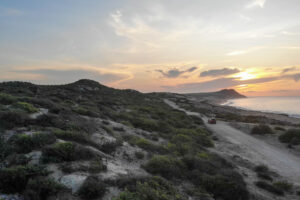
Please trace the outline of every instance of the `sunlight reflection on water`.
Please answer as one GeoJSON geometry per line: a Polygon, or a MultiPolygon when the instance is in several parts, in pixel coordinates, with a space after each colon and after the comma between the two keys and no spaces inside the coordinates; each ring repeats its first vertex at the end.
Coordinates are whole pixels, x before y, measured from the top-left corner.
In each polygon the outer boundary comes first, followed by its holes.
{"type": "Polygon", "coordinates": [[[232,106],[249,110],[265,111],[266,112],[281,113],[300,118],[300,97],[250,97],[248,98],[242,99],[238,99],[230,100],[224,104],[222,105],[232,106]]]}

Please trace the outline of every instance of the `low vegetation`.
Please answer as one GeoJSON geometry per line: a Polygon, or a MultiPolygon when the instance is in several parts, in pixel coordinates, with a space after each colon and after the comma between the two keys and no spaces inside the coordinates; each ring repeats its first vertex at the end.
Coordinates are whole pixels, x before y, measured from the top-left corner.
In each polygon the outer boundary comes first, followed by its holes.
{"type": "Polygon", "coordinates": [[[87,148],[80,145],[75,144],[71,142],[60,142],[53,145],[47,147],[43,149],[43,154],[42,158],[43,162],[47,163],[50,162],[54,162],[56,163],[68,161],[83,160],[89,160],[97,157],[97,155],[91,150],[87,148]]]}
{"type": "Polygon", "coordinates": [[[280,131],[286,131],[286,129],[282,127],[278,126],[277,126],[273,129],[280,131]]]}
{"type": "Polygon", "coordinates": [[[264,179],[269,181],[273,181],[273,179],[271,173],[269,169],[266,165],[259,165],[254,168],[256,169],[254,169],[257,174],[257,175],[259,178],[264,179]]]}
{"type": "Polygon", "coordinates": [[[39,200],[43,200],[50,196],[55,195],[58,193],[62,191],[67,191],[67,188],[61,184],[58,183],[52,179],[44,177],[37,177],[39,178],[29,180],[26,187],[26,191],[24,195],[25,197],[25,199],[39,200]]]}
{"type": "Polygon", "coordinates": [[[86,133],[82,132],[67,130],[67,131],[55,128],[51,130],[54,135],[58,138],[64,140],[72,141],[77,142],[83,144],[94,144],[90,139],[88,135],[86,133]]]}
{"type": "Polygon", "coordinates": [[[285,133],[279,136],[279,140],[283,143],[287,143],[293,145],[299,145],[300,143],[300,129],[291,129],[289,130],[285,133]]]}
{"type": "Polygon", "coordinates": [[[0,93],[0,104],[9,105],[15,103],[17,100],[17,98],[11,95],[3,93],[0,93]]]}
{"type": "Polygon", "coordinates": [[[275,194],[279,196],[283,196],[284,195],[284,191],[282,189],[278,188],[271,184],[264,181],[259,181],[255,183],[256,186],[269,192],[275,194]]]}
{"type": "Polygon", "coordinates": [[[17,153],[26,153],[30,152],[35,149],[44,147],[46,145],[54,143],[56,141],[56,137],[52,134],[48,133],[42,133],[36,132],[38,133],[28,134],[20,134],[14,135],[11,139],[10,137],[9,143],[11,143],[14,147],[17,153]]]}
{"type": "Polygon", "coordinates": [[[107,190],[107,188],[106,184],[96,177],[92,176],[91,176],[87,178],[81,187],[78,192],[79,196],[80,196],[84,199],[93,199],[100,198],[104,195],[107,190]]]}
{"type": "Polygon", "coordinates": [[[249,198],[248,192],[246,188],[246,185],[243,181],[242,177],[231,169],[231,165],[224,160],[220,160],[219,158],[212,154],[209,158],[206,155],[204,158],[201,156],[186,156],[181,159],[177,159],[173,157],[165,156],[154,156],[149,162],[144,165],[144,168],[149,172],[153,174],[162,176],[168,179],[179,179],[188,180],[192,182],[197,186],[203,188],[208,192],[214,195],[215,197],[224,199],[225,200],[237,199],[238,200],[244,200],[249,198]],[[220,172],[218,167],[222,166],[225,172],[220,172]]]}
{"type": "Polygon", "coordinates": [[[110,154],[114,153],[118,147],[122,146],[123,144],[123,140],[119,138],[115,138],[117,139],[114,141],[106,142],[99,147],[99,151],[100,150],[105,153],[110,154]]]}
{"type": "Polygon", "coordinates": [[[256,126],[252,129],[251,134],[263,135],[268,134],[274,134],[273,130],[267,125],[263,124],[259,124],[261,125],[256,126]]]}
{"type": "Polygon", "coordinates": [[[39,110],[32,105],[32,104],[25,102],[18,102],[13,106],[19,109],[23,110],[28,113],[33,113],[38,111],[39,110]]]}
{"type": "Polygon", "coordinates": [[[19,165],[21,166],[14,166],[9,168],[5,168],[0,170],[0,192],[9,194],[12,193],[20,193],[26,189],[28,181],[31,179],[42,176],[47,176],[49,173],[44,167],[40,166],[33,166],[29,165],[23,166],[19,165]]]}
{"type": "Polygon", "coordinates": [[[10,111],[0,111],[0,122],[2,127],[6,129],[11,129],[17,127],[28,126],[26,125],[30,124],[30,119],[27,113],[21,111],[17,111],[14,110],[10,111]]]}
{"type": "Polygon", "coordinates": [[[187,197],[184,196],[177,191],[171,183],[159,177],[154,177],[149,179],[142,182],[137,182],[133,183],[133,185],[128,191],[128,189],[123,192],[116,198],[113,200],[187,200],[187,197]]]}
{"type": "Polygon", "coordinates": [[[28,83],[16,82],[0,83],[0,129],[14,133],[11,138],[0,137],[0,159],[7,164],[0,171],[0,193],[17,193],[24,194],[27,199],[45,199],[60,192],[69,192],[61,185],[53,180],[46,177],[49,173],[40,166],[31,166],[26,154],[33,151],[42,151],[42,156],[40,160],[42,164],[55,163],[64,174],[80,172],[89,175],[78,192],[78,198],[85,199],[99,199],[107,193],[107,188],[116,185],[114,180],[103,181],[95,176],[99,173],[104,173],[109,165],[110,159],[102,161],[98,151],[116,159],[121,155],[130,155],[125,151],[119,155],[120,146],[126,141],[135,148],[131,159],[125,160],[130,163],[134,158],[139,159],[144,169],[153,176],[141,178],[134,175],[120,185],[116,184],[122,191],[116,200],[185,200],[189,198],[200,199],[207,197],[225,200],[247,200],[249,195],[242,177],[235,171],[234,166],[215,154],[210,153],[207,149],[214,146],[210,134],[203,125],[203,121],[195,116],[189,116],[182,112],[173,109],[165,103],[161,94],[144,94],[131,90],[116,90],[88,80],[81,80],[71,84],[56,86],[39,86],[28,83]],[[101,131],[115,138],[106,142],[93,141],[90,136],[101,131]],[[38,108],[48,109],[48,113],[32,118],[30,114],[38,111],[38,108]],[[189,189],[181,189],[181,182],[186,182],[190,184],[189,189]],[[133,129],[129,135],[129,130],[133,129]]]}
{"type": "Polygon", "coordinates": [[[155,144],[147,139],[139,137],[140,136],[128,135],[124,135],[123,138],[126,141],[130,144],[133,145],[135,145],[147,151],[149,151],[153,153],[164,154],[168,152],[167,148],[165,146],[157,144],[155,144]]]}
{"type": "Polygon", "coordinates": [[[287,192],[292,190],[293,186],[292,184],[286,181],[278,181],[274,183],[273,182],[274,187],[275,187],[284,191],[287,192]]]}
{"type": "Polygon", "coordinates": [[[144,164],[144,168],[149,172],[156,175],[161,175],[161,176],[169,179],[173,178],[177,178],[183,175],[184,169],[185,171],[185,166],[183,162],[182,161],[171,156],[165,156],[157,155],[150,159],[150,160],[145,166],[144,164]]]}
{"type": "Polygon", "coordinates": [[[146,156],[145,155],[144,153],[140,151],[136,151],[135,153],[135,157],[138,159],[142,159],[146,156]]]}

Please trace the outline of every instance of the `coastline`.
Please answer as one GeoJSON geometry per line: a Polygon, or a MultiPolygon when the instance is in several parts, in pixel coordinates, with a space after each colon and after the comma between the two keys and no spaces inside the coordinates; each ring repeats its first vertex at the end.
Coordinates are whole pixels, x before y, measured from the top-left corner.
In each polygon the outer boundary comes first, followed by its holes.
{"type": "Polygon", "coordinates": [[[223,106],[231,107],[242,110],[247,111],[255,112],[259,112],[267,114],[273,114],[286,116],[288,117],[300,119],[300,114],[285,112],[281,111],[269,110],[260,110],[248,108],[243,107],[235,105],[235,103],[233,101],[236,99],[228,99],[219,103],[216,101],[218,105],[223,106]]]}
{"type": "Polygon", "coordinates": [[[260,123],[264,123],[281,125],[294,126],[300,126],[300,119],[286,114],[278,113],[266,112],[255,110],[249,110],[232,106],[225,105],[223,104],[232,99],[223,99],[211,97],[199,98],[188,98],[199,112],[204,112],[218,116],[216,117],[221,117],[225,120],[240,120],[240,118],[251,118],[252,120],[256,120],[260,123]],[[233,115],[235,119],[231,119],[233,115]]]}

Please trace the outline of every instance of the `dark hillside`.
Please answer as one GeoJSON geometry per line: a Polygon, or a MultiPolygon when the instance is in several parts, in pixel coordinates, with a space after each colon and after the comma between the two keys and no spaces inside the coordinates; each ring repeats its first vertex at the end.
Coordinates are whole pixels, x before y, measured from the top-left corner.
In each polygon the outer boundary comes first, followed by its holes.
{"type": "Polygon", "coordinates": [[[234,99],[241,98],[245,98],[247,97],[237,92],[236,90],[232,89],[225,89],[217,92],[205,93],[194,93],[186,94],[187,96],[194,97],[202,98],[206,97],[211,97],[219,99],[234,99]]]}
{"type": "MultiPolygon", "coordinates": [[[[209,133],[200,118],[190,116],[167,105],[160,94],[145,94],[132,90],[121,90],[110,88],[90,80],[81,80],[71,84],[47,86],[21,82],[10,82],[0,83],[0,129],[1,133],[0,142],[0,193],[18,193],[26,199],[47,199],[54,196],[57,200],[67,195],[67,199],[95,199],[108,198],[113,194],[118,200],[131,199],[147,200],[152,199],[187,199],[192,196],[195,200],[214,197],[225,200],[248,200],[248,193],[243,178],[234,170],[234,166],[216,154],[210,153],[207,149],[214,146],[209,133]],[[119,194],[114,192],[116,188],[123,191],[119,194]],[[187,182],[189,187],[183,186],[181,182],[187,182]]],[[[177,95],[170,94],[174,99],[177,95]]]]}

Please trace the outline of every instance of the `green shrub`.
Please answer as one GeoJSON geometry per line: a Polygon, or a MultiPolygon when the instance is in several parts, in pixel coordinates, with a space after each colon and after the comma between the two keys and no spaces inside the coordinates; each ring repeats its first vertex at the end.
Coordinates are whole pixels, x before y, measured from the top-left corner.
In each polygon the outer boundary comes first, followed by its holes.
{"type": "Polygon", "coordinates": [[[286,131],[286,129],[282,127],[277,126],[276,125],[275,130],[282,131],[286,131]]]}
{"type": "Polygon", "coordinates": [[[17,152],[22,153],[26,153],[30,152],[33,148],[33,144],[32,139],[30,135],[22,134],[18,134],[20,135],[15,135],[15,137],[11,138],[12,143],[14,144],[17,150],[17,152]]]}
{"type": "Polygon", "coordinates": [[[213,147],[214,145],[212,141],[209,137],[209,133],[206,131],[202,129],[177,129],[176,132],[177,134],[182,135],[188,136],[190,137],[192,142],[196,143],[197,145],[203,147],[213,147]]]}
{"type": "Polygon", "coordinates": [[[107,186],[100,180],[97,177],[89,176],[85,181],[81,187],[78,192],[79,196],[80,196],[84,199],[93,199],[100,198],[104,195],[107,190],[106,188],[107,186]]]}
{"type": "Polygon", "coordinates": [[[159,130],[159,126],[157,122],[154,120],[148,118],[144,118],[140,117],[142,118],[135,118],[135,119],[130,121],[130,122],[134,127],[139,128],[150,131],[157,131],[159,130]]]}
{"type": "Polygon", "coordinates": [[[75,152],[75,146],[73,143],[69,142],[61,142],[53,145],[44,149],[43,150],[43,160],[45,161],[49,160],[50,161],[58,162],[67,161],[71,161],[75,160],[76,155],[75,152]]]}
{"type": "Polygon", "coordinates": [[[75,143],[67,142],[61,142],[55,144],[51,146],[49,146],[43,149],[42,159],[44,163],[51,162],[62,162],[67,161],[84,160],[88,160],[94,158],[98,157],[97,156],[93,151],[85,147],[78,145],[73,144],[75,143]]]}
{"type": "Polygon", "coordinates": [[[11,167],[12,166],[23,165],[27,165],[31,159],[24,154],[16,154],[14,153],[6,157],[7,166],[11,167]]]}
{"type": "Polygon", "coordinates": [[[40,148],[45,146],[46,145],[54,143],[56,141],[56,137],[53,134],[49,133],[42,133],[36,132],[38,133],[33,133],[31,136],[32,142],[34,147],[36,148],[40,148]]]}
{"type": "Polygon", "coordinates": [[[269,170],[268,166],[264,165],[259,165],[257,166],[256,166],[254,170],[256,171],[254,172],[260,172],[264,173],[269,172],[269,170]]]}
{"type": "Polygon", "coordinates": [[[209,155],[207,152],[202,151],[202,152],[197,153],[196,156],[201,159],[209,159],[210,156],[209,155]]]}
{"type": "Polygon", "coordinates": [[[0,133],[0,162],[2,162],[6,157],[14,152],[14,149],[13,148],[9,143],[5,141],[3,136],[1,132],[0,133]]]}
{"type": "Polygon", "coordinates": [[[288,143],[294,145],[299,145],[300,143],[300,129],[291,129],[289,130],[285,133],[283,135],[279,136],[279,140],[283,143],[288,143]]]}
{"type": "Polygon", "coordinates": [[[197,188],[186,188],[186,192],[189,196],[193,197],[193,198],[198,200],[198,199],[202,200],[203,199],[205,200],[212,199],[211,195],[206,192],[208,191],[204,191],[206,190],[200,187],[195,187],[197,188]]]}
{"type": "Polygon", "coordinates": [[[26,126],[29,124],[30,120],[28,115],[22,112],[12,111],[13,112],[6,111],[4,112],[0,112],[0,120],[1,126],[6,129],[9,129],[22,126],[26,126]]]}
{"type": "Polygon", "coordinates": [[[124,135],[123,138],[125,140],[130,144],[133,145],[135,145],[147,151],[149,151],[153,153],[157,153],[164,154],[168,152],[168,151],[164,146],[155,144],[146,139],[137,136],[129,135],[124,135]]]}
{"type": "MultiPolygon", "coordinates": [[[[81,115],[84,115],[92,117],[99,117],[99,116],[96,112],[92,111],[89,109],[82,107],[76,107],[78,108],[74,108],[73,111],[81,115]]],[[[95,108],[92,109],[95,110],[95,108]]]]}
{"type": "Polygon", "coordinates": [[[245,200],[249,199],[249,194],[247,190],[246,185],[243,181],[242,177],[235,173],[228,176],[218,175],[215,176],[203,175],[198,184],[203,188],[210,193],[214,195],[214,198],[218,199],[219,198],[225,200],[245,200]]]}
{"type": "Polygon", "coordinates": [[[273,178],[271,176],[271,172],[270,172],[268,167],[265,165],[259,165],[257,166],[256,166],[254,170],[257,174],[258,177],[266,180],[273,181],[273,178]]]}
{"type": "Polygon", "coordinates": [[[182,195],[167,181],[159,177],[154,177],[152,178],[142,183],[143,182],[137,182],[133,190],[132,191],[126,190],[119,195],[115,200],[187,200],[187,198],[182,195]]]}
{"type": "Polygon", "coordinates": [[[267,125],[261,124],[257,126],[256,126],[252,129],[251,134],[265,135],[266,134],[274,134],[273,130],[267,125]]]}
{"type": "Polygon", "coordinates": [[[144,169],[150,173],[157,175],[160,175],[166,178],[172,178],[179,177],[183,176],[183,173],[185,169],[185,166],[183,162],[173,157],[169,156],[154,155],[143,167],[146,168],[144,169]]]}
{"type": "Polygon", "coordinates": [[[4,168],[0,170],[0,192],[11,194],[9,193],[19,193],[23,191],[26,187],[28,180],[35,177],[48,175],[49,173],[44,167],[38,166],[33,166],[30,165],[26,166],[16,166],[8,168],[4,168]]]}
{"type": "Polygon", "coordinates": [[[178,156],[182,156],[186,154],[187,154],[193,150],[194,150],[193,146],[191,144],[187,143],[180,143],[178,144],[168,143],[167,147],[168,151],[172,152],[173,154],[178,156]]]}
{"type": "Polygon", "coordinates": [[[56,141],[56,137],[52,134],[44,133],[34,133],[31,135],[23,134],[19,134],[12,137],[9,142],[13,144],[14,144],[15,147],[17,152],[22,153],[27,153],[32,151],[33,149],[45,147],[43,146],[54,143],[56,141]]]}
{"type": "MultiPolygon", "coordinates": [[[[242,176],[232,170],[233,166],[225,160],[214,154],[209,154],[205,152],[205,156],[193,155],[184,156],[181,161],[185,164],[186,168],[183,174],[185,174],[185,179],[191,181],[196,186],[204,189],[211,194],[216,198],[220,198],[224,200],[230,200],[234,199],[241,200],[247,200],[249,196],[246,186],[245,182],[243,180],[242,176]]],[[[202,154],[201,152],[198,153],[202,154]]]]}
{"type": "Polygon", "coordinates": [[[162,146],[163,145],[158,145],[154,144],[148,140],[146,139],[141,138],[139,139],[134,143],[137,145],[137,146],[147,151],[148,151],[156,153],[161,153],[163,154],[167,152],[167,149],[162,146]]]}
{"type": "Polygon", "coordinates": [[[143,159],[145,157],[144,153],[140,151],[136,151],[135,153],[135,157],[138,159],[143,159]]]}
{"type": "Polygon", "coordinates": [[[17,102],[14,106],[17,108],[21,109],[29,113],[39,112],[37,111],[39,110],[32,105],[32,104],[25,102],[17,102]]]}
{"type": "Polygon", "coordinates": [[[17,101],[17,98],[8,94],[2,93],[0,93],[0,104],[8,105],[13,103],[17,101]]]}
{"type": "Polygon", "coordinates": [[[121,132],[124,132],[125,130],[123,127],[115,126],[114,125],[113,130],[121,132]]]}
{"type": "Polygon", "coordinates": [[[266,182],[262,181],[259,181],[255,183],[256,186],[265,190],[271,193],[281,196],[285,195],[284,194],[283,190],[276,187],[266,182]]]}
{"type": "Polygon", "coordinates": [[[286,191],[290,191],[293,187],[293,185],[292,184],[285,181],[280,181],[273,183],[273,186],[281,190],[286,191]]]}
{"type": "Polygon", "coordinates": [[[53,129],[52,131],[56,137],[61,139],[66,140],[72,141],[84,144],[87,144],[92,143],[92,142],[88,136],[87,134],[74,131],[66,131],[59,129],[53,129]]]}
{"type": "Polygon", "coordinates": [[[98,173],[102,171],[106,171],[107,170],[107,166],[103,164],[102,160],[98,159],[91,161],[89,166],[88,171],[91,173],[98,173]]]}
{"type": "Polygon", "coordinates": [[[103,144],[99,147],[99,150],[103,151],[105,153],[110,154],[114,152],[115,152],[118,147],[123,145],[123,140],[118,138],[114,141],[107,142],[103,144]]]}
{"type": "Polygon", "coordinates": [[[61,191],[66,190],[67,190],[66,187],[61,184],[60,184],[52,179],[43,177],[41,177],[34,179],[30,179],[28,183],[26,188],[25,197],[26,199],[43,200],[52,195],[54,195],[61,191]]]}

